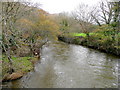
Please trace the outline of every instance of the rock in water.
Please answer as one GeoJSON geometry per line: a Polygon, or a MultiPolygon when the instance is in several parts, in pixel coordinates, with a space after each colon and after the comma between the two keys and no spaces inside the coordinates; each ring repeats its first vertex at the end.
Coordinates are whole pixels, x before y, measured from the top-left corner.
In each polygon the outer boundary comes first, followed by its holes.
{"type": "Polygon", "coordinates": [[[21,78],[23,75],[23,73],[16,72],[14,73],[5,75],[2,81],[3,82],[15,80],[21,78]]]}
{"type": "Polygon", "coordinates": [[[9,76],[10,80],[15,80],[20,78],[24,75],[21,73],[13,73],[9,76]]]}

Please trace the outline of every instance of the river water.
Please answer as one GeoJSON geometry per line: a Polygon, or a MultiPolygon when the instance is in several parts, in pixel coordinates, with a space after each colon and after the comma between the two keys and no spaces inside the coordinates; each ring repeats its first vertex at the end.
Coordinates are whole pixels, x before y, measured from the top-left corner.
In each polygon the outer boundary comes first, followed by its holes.
{"type": "Polygon", "coordinates": [[[111,55],[107,54],[91,49],[78,45],[67,44],[62,42],[48,42],[43,48],[41,54],[41,58],[35,66],[35,67],[34,71],[32,71],[19,80],[7,83],[8,86],[12,88],[56,88],[117,88],[118,86],[118,62],[119,58],[111,55]]]}

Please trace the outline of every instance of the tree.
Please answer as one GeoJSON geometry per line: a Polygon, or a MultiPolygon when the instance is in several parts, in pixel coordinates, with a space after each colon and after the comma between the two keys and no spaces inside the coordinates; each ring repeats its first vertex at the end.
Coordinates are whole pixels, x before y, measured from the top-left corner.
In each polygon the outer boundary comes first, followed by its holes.
{"type": "Polygon", "coordinates": [[[65,13],[60,13],[58,17],[60,20],[58,21],[60,26],[60,31],[62,31],[62,33],[68,33],[68,31],[70,28],[70,21],[69,23],[70,16],[68,16],[68,14],[64,12],[65,13]]]}
{"type": "Polygon", "coordinates": [[[61,34],[75,33],[77,33],[81,32],[81,30],[80,26],[77,22],[73,17],[71,14],[64,12],[57,15],[54,15],[54,18],[57,24],[59,25],[61,34]]]}
{"type": "Polygon", "coordinates": [[[94,22],[98,24],[100,26],[103,24],[109,24],[107,25],[114,24],[113,26],[115,26],[118,22],[119,18],[118,17],[120,12],[119,11],[119,3],[117,2],[109,2],[106,0],[105,1],[101,1],[98,5],[97,7],[94,7],[92,12],[91,15],[94,20],[94,22]]]}
{"type": "Polygon", "coordinates": [[[120,29],[119,26],[120,20],[119,22],[120,16],[120,2],[111,2],[113,6],[112,8],[113,12],[113,19],[112,26],[115,27],[116,31],[118,29],[119,30],[120,29]]]}
{"type": "Polygon", "coordinates": [[[37,9],[37,7],[31,14],[29,17],[25,17],[20,19],[18,22],[17,28],[21,31],[21,35],[20,33],[21,38],[19,43],[20,43],[23,42],[21,43],[28,45],[32,53],[36,48],[37,52],[44,44],[50,40],[57,39],[57,35],[59,34],[59,26],[50,18],[48,13],[41,9],[37,9]]]}
{"type": "Polygon", "coordinates": [[[3,33],[2,34],[2,44],[1,42],[3,50],[8,58],[10,65],[10,70],[9,70],[11,74],[13,71],[14,71],[12,66],[12,62],[13,62],[11,58],[11,52],[10,54],[11,50],[11,47],[14,46],[17,48],[19,48],[19,45],[17,44],[18,34],[19,32],[16,30],[15,25],[16,21],[21,17],[26,14],[31,10],[31,8],[27,6],[31,3],[24,3],[24,4],[20,2],[11,2],[7,1],[9,2],[2,2],[2,22],[1,20],[2,26],[3,31],[2,29],[3,33]]]}
{"type": "Polygon", "coordinates": [[[74,13],[73,11],[73,16],[76,21],[80,24],[82,31],[88,35],[89,37],[89,31],[91,30],[90,27],[91,27],[93,22],[93,18],[91,16],[91,12],[93,11],[91,11],[89,6],[85,4],[80,4],[79,6],[75,11],[74,13]]]}

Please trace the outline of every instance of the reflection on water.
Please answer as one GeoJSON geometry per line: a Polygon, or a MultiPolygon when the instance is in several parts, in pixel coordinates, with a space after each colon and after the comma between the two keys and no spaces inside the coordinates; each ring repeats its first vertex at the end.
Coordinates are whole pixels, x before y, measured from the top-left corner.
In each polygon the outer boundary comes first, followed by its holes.
{"type": "Polygon", "coordinates": [[[119,58],[108,55],[109,54],[102,53],[98,51],[86,48],[82,46],[74,45],[70,45],[60,42],[55,42],[53,43],[49,43],[42,49],[41,58],[40,62],[39,62],[35,65],[35,69],[34,71],[29,73],[21,79],[10,83],[8,83],[9,87],[16,88],[23,88],[21,87],[30,88],[113,88],[118,87],[118,60],[119,58]]]}

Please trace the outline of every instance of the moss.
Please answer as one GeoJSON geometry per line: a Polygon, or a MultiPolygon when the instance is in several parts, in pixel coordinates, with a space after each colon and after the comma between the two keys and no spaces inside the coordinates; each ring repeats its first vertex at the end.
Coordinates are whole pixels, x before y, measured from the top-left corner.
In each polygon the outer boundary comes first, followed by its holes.
{"type": "MultiPolygon", "coordinates": [[[[38,60],[36,58],[32,57],[12,57],[13,63],[13,67],[15,71],[16,72],[20,71],[21,72],[26,73],[33,69],[34,67],[33,68],[33,63],[30,61],[38,60]]],[[[9,62],[6,56],[5,55],[1,56],[3,57],[2,60],[2,77],[8,72],[9,68],[9,62]]]]}
{"type": "Polygon", "coordinates": [[[29,59],[31,58],[29,57],[19,57],[21,58],[12,57],[13,61],[13,66],[16,70],[20,70],[21,68],[21,70],[26,72],[27,71],[31,71],[29,70],[33,69],[32,63],[31,63],[29,59]]]}

